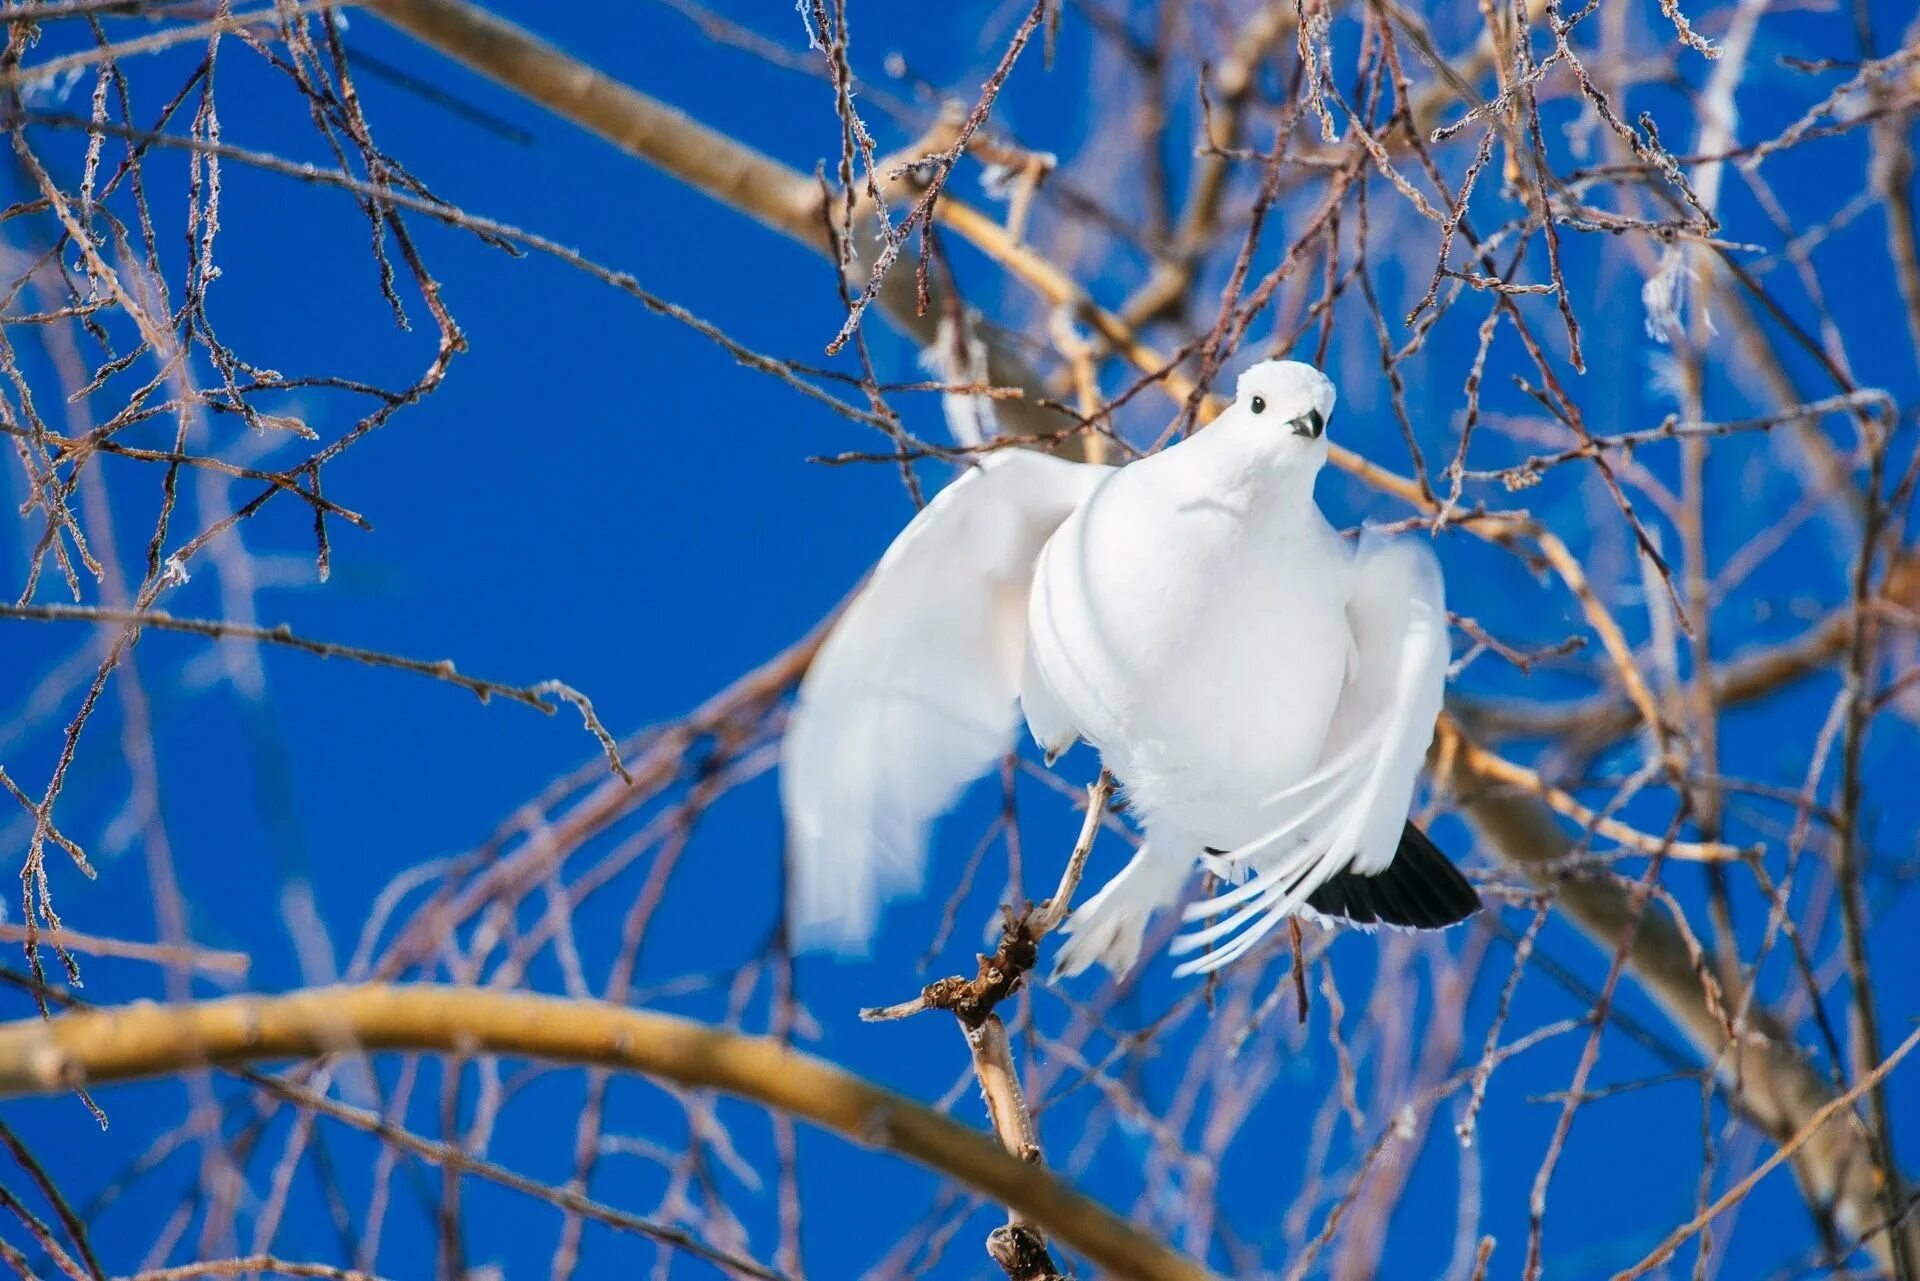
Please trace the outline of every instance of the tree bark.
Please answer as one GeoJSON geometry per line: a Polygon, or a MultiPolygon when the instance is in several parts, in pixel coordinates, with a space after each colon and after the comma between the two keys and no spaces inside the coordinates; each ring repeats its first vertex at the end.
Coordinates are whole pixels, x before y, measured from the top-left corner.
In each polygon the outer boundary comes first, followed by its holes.
{"type": "Polygon", "coordinates": [[[1114,1276],[1150,1281],[1218,1281],[1212,1273],[1079,1193],[1043,1167],[1008,1155],[997,1144],[947,1117],[777,1040],[600,1002],[451,986],[376,985],[312,989],[276,997],[238,997],[174,1005],[140,1003],[0,1024],[0,1097],[47,1093],[173,1074],[195,1068],[381,1050],[504,1055],[632,1071],[686,1086],[717,1089],[789,1113],[854,1141],[914,1159],[1007,1207],[1114,1276]]]}

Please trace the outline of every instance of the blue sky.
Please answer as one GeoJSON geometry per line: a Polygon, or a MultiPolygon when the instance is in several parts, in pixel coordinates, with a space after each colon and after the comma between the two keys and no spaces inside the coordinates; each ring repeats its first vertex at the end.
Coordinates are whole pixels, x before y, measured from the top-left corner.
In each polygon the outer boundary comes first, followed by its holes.
{"type": "MultiPolygon", "coordinates": [[[[260,618],[314,637],[458,663],[462,671],[516,684],[556,676],[587,692],[617,734],[678,715],[801,635],[846,592],[914,509],[894,470],[807,462],[878,440],[590,277],[540,255],[511,259],[469,235],[411,220],[470,346],[441,388],[326,471],[327,494],[371,518],[371,534],[333,522],[331,581],[314,581],[310,516],[281,502],[243,528],[270,579],[255,596],[260,618]]],[[[254,989],[283,990],[303,975],[280,910],[283,884],[304,877],[343,959],[383,886],[403,869],[474,848],[523,802],[595,752],[569,711],[549,718],[402,674],[266,651],[264,701],[212,680],[204,640],[149,633],[137,658],[153,706],[166,829],[199,944],[248,952],[254,989]]],[[[842,316],[825,265],[811,254],[355,14],[347,40],[528,131],[509,140],[372,76],[360,81],[377,139],[447,200],[575,247],[769,353],[814,363],[842,316]]],[[[402,384],[432,357],[433,331],[416,299],[403,334],[380,299],[364,221],[346,195],[228,164],[212,309],[223,333],[259,365],[402,384]]],[[[830,87],[713,44],[666,6],[498,4],[502,11],[608,72],[804,171],[838,147],[830,87]]],[[[1632,1262],[1694,1211],[1702,1138],[1700,1089],[1684,1081],[1602,1099],[1582,1110],[1552,1184],[1545,1256],[1550,1276],[1599,1276],[1632,1262]]],[[[942,1019],[862,1026],[856,1008],[909,995],[948,889],[999,797],[988,783],[940,831],[932,896],[889,913],[871,961],[802,960],[798,988],[820,1031],[811,1048],[924,1101],[946,1096],[966,1067],[958,1036],[942,1019]]],[[[640,961],[639,986],[736,972],[758,959],[776,923],[781,839],[771,775],[735,791],[700,824],[640,961]]],[[[1313,1117],[1336,1080],[1323,1000],[1299,1040],[1277,1031],[1257,1069],[1279,1079],[1245,1118],[1219,1172],[1218,1211],[1236,1237],[1271,1247],[1297,1194],[1313,1117]]],[[[1651,427],[1671,408],[1629,260],[1601,236],[1569,236],[1567,263],[1592,365],[1575,392],[1597,432],[1651,427]]],[[[937,1185],[919,1171],[808,1132],[801,1147],[810,1276],[857,1276],[933,1203],[937,1185]]],[[[95,883],[58,868],[54,892],[69,924],[106,935],[155,937],[139,841],[114,842],[129,782],[112,705],[91,726],[58,815],[101,865],[95,883]]],[[[1902,889],[1914,858],[1913,728],[1891,719],[1868,742],[1870,885],[1885,1037],[1904,1038],[1920,1002],[1912,941],[1920,916],[1902,889]]],[[[1528,1189],[1560,1109],[1528,1098],[1565,1089],[1582,1044],[1574,1035],[1512,1060],[1498,1071],[1473,1155],[1498,1277],[1520,1273],[1528,1189]]],[[[1815,251],[1858,378],[1910,406],[1919,387],[1896,293],[1881,276],[1883,215],[1871,207],[1815,251]]],[[[874,77],[894,49],[924,78],[970,96],[1018,20],[1009,5],[855,5],[855,66],[874,77]]],[[[105,1187],[181,1114],[183,1090],[170,1084],[103,1092],[113,1126],[101,1134],[71,1098],[7,1105],[6,1116],[78,1195],[105,1187]]],[[[1715,623],[1722,656],[1792,635],[1844,590],[1841,530],[1816,517],[1731,595],[1715,623]]],[[[1581,628],[1572,600],[1513,559],[1454,533],[1439,542],[1454,606],[1518,645],[1549,645],[1581,628]]],[[[1014,74],[994,119],[1027,145],[1074,157],[1101,116],[1088,88],[1107,73],[1070,8],[1052,70],[1033,52],[1014,74]]],[[[1381,1267],[1388,1276],[1442,1276],[1453,1253],[1460,1155],[1445,1104],[1390,1226],[1381,1267]]],[[[1798,489],[1785,442],[1756,433],[1715,446],[1709,546],[1719,559],[1789,514],[1798,489]]],[[[1793,12],[1762,22],[1753,87],[1738,97],[1743,139],[1776,133],[1822,92],[1778,67],[1781,55],[1852,57],[1850,26],[1837,15],[1793,12]]],[[[1726,773],[1796,788],[1836,686],[1823,677],[1725,722],[1726,773]]],[[[327,164],[301,103],[237,45],[222,56],[219,91],[226,142],[327,164]]],[[[1592,520],[1591,477],[1559,476],[1525,495],[1526,506],[1572,541],[1639,641],[1650,623],[1621,529],[1592,520]]],[[[1343,385],[1336,438],[1389,466],[1407,466],[1363,312],[1338,326],[1327,365],[1343,385]]],[[[489,1154],[543,1180],[566,1178],[581,1079],[553,1073],[516,1096],[489,1154]]],[[[1082,1088],[1042,1118],[1049,1155],[1099,1132],[1080,1183],[1121,1210],[1137,1204],[1150,1145],[1136,1125],[1090,1132],[1099,1098],[1082,1088]]],[[[470,1260],[515,1277],[543,1274],[558,1214],[469,1180],[470,1260]]],[[[1721,1276],[1768,1276],[1814,1245],[1811,1222],[1784,1172],[1766,1181],[1737,1217],[1721,1276]]],[[[1451,313],[1414,369],[1408,404],[1431,459],[1452,449],[1477,305],[1451,313]]],[[[1831,218],[1859,188],[1865,138],[1856,132],[1767,169],[1796,226],[1831,218]]],[[[94,1226],[109,1269],[132,1270],[196,1174],[186,1154],[140,1179],[94,1226]]],[[[0,724],[14,724],[77,643],[73,627],[0,623],[0,724]]],[[[775,1243],[772,1142],[758,1112],[721,1106],[769,1190],[729,1185],[759,1255],[775,1243]]],[[[1050,882],[1077,821],[1029,779],[1020,792],[1030,887],[1050,882]]],[[[1594,687],[1585,658],[1528,679],[1484,656],[1460,680],[1474,695],[1564,696],[1594,687]]],[[[609,1130],[675,1145],[686,1123],[651,1085],[621,1080],[610,1094],[609,1130]]],[[[379,1271],[402,1278],[430,1273],[431,1220],[401,1178],[379,1271]]],[[[45,782],[74,694],[0,744],[0,761],[32,791],[45,782]]],[[[278,1254],[329,1258],[340,1248],[315,1182],[299,1180],[278,1254]]],[[[1462,1063],[1477,1054],[1511,960],[1507,942],[1451,940],[1488,953],[1468,1005],[1462,1063]]],[[[650,1212],[664,1184],[643,1160],[615,1155],[603,1161],[592,1194],[625,1209],[650,1212]]],[[[1201,1018],[1121,1079],[1161,1106],[1179,1090],[1201,1018]]],[[[1536,968],[1518,988],[1506,1039],[1580,1011],[1566,989],[1536,968]]],[[[122,556],[136,561],[153,516],[151,474],[113,472],[122,556]]],[[[630,889],[579,914],[575,932],[587,974],[606,973],[630,889]]],[[[991,863],[930,974],[964,969],[1002,881],[991,863]]],[[[148,164],[164,246],[179,257],[186,159],[166,153],[148,164]]],[[[1379,949],[1354,935],[1329,950],[1350,1021],[1367,1002],[1379,949]]],[[[1190,993],[1160,960],[1112,1019],[1139,1027],[1190,993]]],[[[1524,355],[1508,337],[1489,363],[1489,411],[1525,415],[1524,355]]],[[[1608,1033],[1595,1083],[1634,1081],[1672,1066],[1625,1035],[1608,1033]]],[[[99,1002],[160,994],[151,969],[94,960],[84,995],[99,1002]]],[[[970,299],[1023,318],[1031,304],[975,255],[956,256],[970,299]]],[[[582,1276],[630,1275],[652,1248],[590,1228],[582,1276]]],[[[1403,516],[1390,502],[1329,474],[1320,498],[1340,523],[1403,516]]],[[[1557,921],[1541,934],[1542,951],[1597,986],[1605,958],[1557,921]]],[[[203,565],[165,607],[195,617],[229,613],[222,573],[203,565]]],[[[364,1206],[375,1147],[340,1133],[328,1145],[354,1206],[364,1206]]],[[[1727,237],[1776,246],[1780,237],[1739,182],[1728,183],[1727,237]]],[[[982,1210],[924,1275],[984,1276],[982,1210]]],[[[732,4],[723,11],[792,47],[805,37],[787,4],[732,4]]],[[[919,378],[918,353],[877,324],[868,328],[883,378],[919,378]]],[[[351,423],[353,401],[314,394],[293,404],[329,440],[351,423]]],[[[0,520],[6,596],[19,593],[32,527],[0,520]]],[[[1711,371],[1708,406],[1721,419],[1755,410],[1742,383],[1711,371]]],[[[1109,304],[1139,279],[1124,253],[1083,282],[1109,304]]],[[[1684,135],[1685,99],[1655,87],[1630,102],[1684,135]]],[[[1486,880],[1502,878],[1455,819],[1435,832],[1486,880]]],[[[1389,298],[1418,298],[1421,269],[1387,260],[1376,276],[1389,298]]],[[[726,1010],[725,984],[659,1003],[709,1018],[726,1010]]],[[[917,435],[942,436],[937,402],[895,399],[917,435]]],[[[144,115],[178,84],[165,57],[139,85],[144,115]]],[[[1684,1044],[1637,991],[1621,1007],[1671,1045],[1684,1044]]],[[[250,1168],[263,1189],[288,1126],[278,1116],[250,1168]]],[[[1691,909],[1703,902],[1699,869],[1675,867],[1666,882],[1691,909]]],[[[81,140],[39,129],[42,154],[78,166],[81,140]]],[[[1656,6],[1631,7],[1644,47],[1666,49],[1656,6]]],[[[1812,313],[1790,270],[1766,277],[1804,323],[1812,313]]],[[[1920,1075],[1892,1080],[1896,1119],[1920,1107],[1920,1075]]],[[[1530,448],[1490,437],[1475,466],[1518,461],[1530,448]]],[[[1410,263],[1430,262],[1432,227],[1406,221],[1410,263]]],[[[1335,1152],[1361,1151],[1391,1112],[1370,1110],[1365,1138],[1336,1137],[1335,1152]]],[[[1527,299],[1537,330],[1559,341],[1549,299],[1527,299]]],[[[1673,484],[1677,456],[1648,449],[1640,461],[1673,484]]],[[[1639,762],[1630,743],[1595,772],[1629,773],[1639,762]]],[[[1827,393],[1807,359],[1788,358],[1812,396],[1827,393]]],[[[1061,766],[1076,786],[1095,769],[1084,750],[1061,766]]],[[[560,968],[543,960],[531,986],[561,991],[560,968]]],[[[1131,424],[1142,441],[1167,422],[1157,407],[1131,424]]],[[[433,1131],[435,1083],[409,1120],[433,1131]]],[[[1047,995],[1039,1017],[1058,1028],[1070,1010],[1047,995]]],[[[1907,18],[1880,5],[1885,43],[1907,18]]],[[[876,117],[883,151],[908,139],[876,117]]],[[[1656,799],[1626,813],[1658,828],[1656,799]]],[[[955,1114],[982,1119],[964,1088],[955,1114]]]]}

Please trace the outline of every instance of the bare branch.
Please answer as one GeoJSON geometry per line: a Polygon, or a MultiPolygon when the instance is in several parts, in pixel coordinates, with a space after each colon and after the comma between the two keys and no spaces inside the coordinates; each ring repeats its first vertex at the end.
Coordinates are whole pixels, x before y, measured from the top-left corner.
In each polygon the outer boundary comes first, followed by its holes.
{"type": "Polygon", "coordinates": [[[0,1025],[0,1094],[16,1096],[164,1076],[192,1068],[382,1050],[490,1053],[640,1072],[683,1085],[719,1089],[786,1111],[862,1144],[881,1147],[929,1166],[1016,1210],[1114,1275],[1150,1281],[1203,1281],[1213,1275],[1075,1192],[1046,1170],[1016,1158],[944,1116],[779,1043],[673,1017],[596,1003],[469,988],[377,985],[160,1006],[75,1011],[53,1018],[0,1025]]]}

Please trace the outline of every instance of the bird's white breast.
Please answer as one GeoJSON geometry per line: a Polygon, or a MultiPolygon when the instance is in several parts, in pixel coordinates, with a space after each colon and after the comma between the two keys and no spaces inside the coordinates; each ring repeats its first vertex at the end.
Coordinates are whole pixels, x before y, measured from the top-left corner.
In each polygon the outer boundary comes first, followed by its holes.
{"type": "Polygon", "coordinates": [[[1350,553],[1313,506],[1310,491],[1293,494],[1294,511],[1273,510],[1271,490],[1204,483],[1148,460],[1126,468],[1100,487],[1056,532],[1042,553],[1029,602],[1028,626],[1035,665],[1085,737],[1097,746],[1141,814],[1226,849],[1270,828],[1276,811],[1267,798],[1314,769],[1346,675],[1352,642],[1344,612],[1350,589],[1350,553]]]}

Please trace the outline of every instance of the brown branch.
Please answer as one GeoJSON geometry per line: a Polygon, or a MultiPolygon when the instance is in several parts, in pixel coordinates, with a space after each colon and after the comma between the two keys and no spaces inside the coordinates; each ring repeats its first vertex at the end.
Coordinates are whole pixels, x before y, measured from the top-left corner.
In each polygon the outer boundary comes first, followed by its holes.
{"type": "Polygon", "coordinates": [[[209,1277],[250,1276],[263,1273],[300,1278],[322,1278],[328,1281],[381,1281],[375,1274],[355,1269],[322,1264],[290,1261],[266,1253],[228,1259],[207,1261],[147,1270],[120,1278],[115,1281],[190,1281],[194,1278],[209,1277]]]}
{"type": "Polygon", "coordinates": [[[1797,1133],[1784,1143],[1766,1160],[1694,1219],[1674,1232],[1637,1264],[1616,1274],[1613,1281],[1632,1281],[1662,1264],[1687,1240],[1705,1229],[1711,1220],[1745,1198],[1757,1183],[1781,1163],[1791,1157],[1842,1110],[1850,1107],[1865,1092],[1878,1088],[1891,1072],[1920,1041],[1920,1030],[1916,1030],[1852,1087],[1820,1108],[1797,1133]]]}
{"type": "MultiPolygon", "coordinates": [[[[1851,612],[1839,609],[1791,640],[1755,649],[1718,665],[1713,673],[1712,699],[1721,708],[1751,703],[1824,669],[1846,653],[1852,630],[1851,612]]],[[[1533,706],[1486,703],[1455,710],[1463,723],[1483,735],[1496,738],[1570,738],[1576,747],[1589,752],[1635,731],[1643,722],[1640,708],[1617,695],[1601,695],[1567,705],[1533,706]]],[[[1908,611],[1920,605],[1920,562],[1904,557],[1891,566],[1883,597],[1908,611]]],[[[1677,702],[1669,702],[1670,715],[1680,712],[1677,702]]]]}
{"type": "MultiPolygon", "coordinates": [[[[1004,1149],[1017,1160],[1038,1166],[1042,1157],[1037,1132],[1013,1059],[1006,1027],[997,1014],[989,1013],[975,1025],[961,1020],[992,1126],[1004,1149]]],[[[1007,1223],[989,1235],[987,1251],[1011,1281],[1065,1281],[1065,1276],[1048,1248],[1044,1225],[1017,1211],[1010,1211],[1007,1223]]]]}
{"type": "Polygon", "coordinates": [[[1104,768],[1095,783],[1088,786],[1085,815],[1081,831],[1070,854],[1060,882],[1054,894],[1042,904],[1033,921],[1036,937],[1043,937],[1061,925],[1071,910],[1073,898],[1116,787],[1116,780],[1104,768]]]}
{"type": "Polygon", "coordinates": [[[1180,309],[1191,292],[1211,237],[1218,223],[1233,166],[1228,152],[1239,142],[1245,106],[1257,83],[1258,69],[1284,37],[1293,32],[1298,14],[1292,5],[1267,1],[1246,21],[1225,59],[1213,70],[1211,95],[1202,80],[1202,120],[1184,205],[1171,244],[1169,258],[1157,264],[1141,287],[1120,306],[1119,314],[1127,325],[1138,330],[1180,309]]]}
{"type": "Polygon", "coordinates": [[[131,610],[81,605],[9,604],[0,601],[0,618],[39,621],[72,621],[176,632],[211,639],[235,639],[286,646],[321,658],[336,658],[430,677],[469,691],[485,703],[495,696],[525,705],[549,715],[557,710],[552,698],[574,706],[606,755],[610,769],[625,781],[632,782],[612,737],[597,717],[590,699],[562,681],[549,680],[525,686],[514,686],[467,676],[457,671],[451,659],[423,660],[347,645],[313,640],[296,635],[285,624],[269,627],[231,621],[182,618],[160,610],[131,610]]]}
{"type": "Polygon", "coordinates": [[[1514,763],[1479,745],[1463,734],[1452,717],[1443,716],[1438,728],[1436,751],[1451,753],[1455,769],[1472,775],[1479,785],[1504,784],[1538,796],[1549,807],[1595,835],[1603,836],[1641,854],[1708,863],[1739,861],[1751,852],[1719,842],[1689,842],[1663,839],[1585,806],[1564,790],[1548,782],[1536,770],[1514,763]]]}
{"type": "Polygon", "coordinates": [[[1039,942],[1067,920],[1074,895],[1117,783],[1104,769],[1095,783],[1087,787],[1085,818],[1054,895],[1038,905],[1028,904],[1019,911],[1003,905],[1002,938],[994,954],[977,956],[978,970],[973,980],[955,976],[929,983],[918,997],[895,1005],[864,1010],[861,1018],[871,1022],[891,1021],[933,1009],[952,1010],[969,1030],[981,1025],[1001,1002],[1016,992],[1037,960],[1039,942]]]}
{"type": "MultiPolygon", "coordinates": [[[[53,932],[41,931],[39,936],[50,945],[76,954],[136,961],[197,970],[205,973],[241,977],[249,971],[250,959],[245,953],[108,938],[63,929],[53,932]]],[[[24,942],[28,936],[26,928],[0,923],[0,942],[24,942]]]]}
{"type": "MultiPolygon", "coordinates": [[[[580,62],[511,23],[462,0],[371,0],[367,9],[425,43],[775,231],[837,262],[838,252],[822,188],[816,180],[580,62]]],[[[1036,389],[1025,399],[1000,402],[995,416],[1003,429],[1023,436],[1054,436],[1067,422],[1038,403],[1041,382],[1024,361],[998,344],[990,344],[986,383],[1036,389]]],[[[891,321],[925,347],[934,344],[944,309],[937,282],[929,281],[929,306],[920,308],[912,274],[893,272],[882,282],[875,300],[891,321]]],[[[958,203],[947,197],[935,207],[936,222],[947,223],[958,203]]],[[[859,279],[862,265],[856,254],[846,266],[847,275],[859,279]]]]}
{"type": "Polygon", "coordinates": [[[685,1086],[717,1089],[802,1118],[854,1141],[908,1157],[1007,1206],[1117,1277],[1213,1281],[1210,1272],[1069,1187],[1046,1169],[1018,1159],[945,1116],[775,1040],[603,1003],[449,986],[375,985],[307,990],[277,997],[243,997],[167,1006],[146,1003],[0,1024],[0,1098],[165,1076],[199,1067],[383,1050],[506,1055],[632,1071],[685,1086]]]}
{"type": "MultiPolygon", "coordinates": [[[[1028,904],[1019,911],[1003,906],[1002,940],[993,955],[978,955],[978,974],[971,980],[956,975],[927,985],[918,997],[896,1005],[862,1011],[863,1020],[892,1021],[936,1008],[954,1012],[968,1045],[974,1070],[994,1129],[1009,1155],[1038,1165],[1042,1156],[1036,1129],[1012,1057],[1006,1029],[995,1011],[998,1005],[1019,990],[1038,958],[1039,941],[1064,922],[1116,784],[1104,769],[1095,783],[1088,786],[1085,819],[1055,894],[1041,905],[1028,904]]],[[[1041,1225],[1013,1212],[1007,1224],[989,1237],[988,1251],[1011,1281],[1058,1281],[1063,1275],[1048,1249],[1041,1225]]]]}
{"type": "MultiPolygon", "coordinates": [[[[1782,1145],[1793,1139],[1837,1097],[1832,1082],[1788,1040],[1775,1019],[1756,1007],[1747,1014],[1743,1038],[1730,1043],[1722,1014],[1704,992],[1698,967],[1680,929],[1665,915],[1647,912],[1626,950],[1626,970],[1709,1061],[1718,1065],[1731,1102],[1747,1120],[1782,1145]]],[[[1557,869],[1575,850],[1575,843],[1541,800],[1507,791],[1461,790],[1460,797],[1467,818],[1502,860],[1554,892],[1556,909],[1609,954],[1618,946],[1633,913],[1631,892],[1612,880],[1562,878],[1557,869]]],[[[1876,1167],[1866,1136],[1854,1126],[1826,1126],[1803,1140],[1790,1159],[1808,1203],[1830,1209],[1842,1226],[1857,1234],[1885,1218],[1876,1167]]],[[[1884,1267],[1892,1254],[1884,1231],[1865,1243],[1884,1267]]],[[[1920,1223],[1910,1219],[1895,1229],[1920,1244],[1920,1223]]]]}

